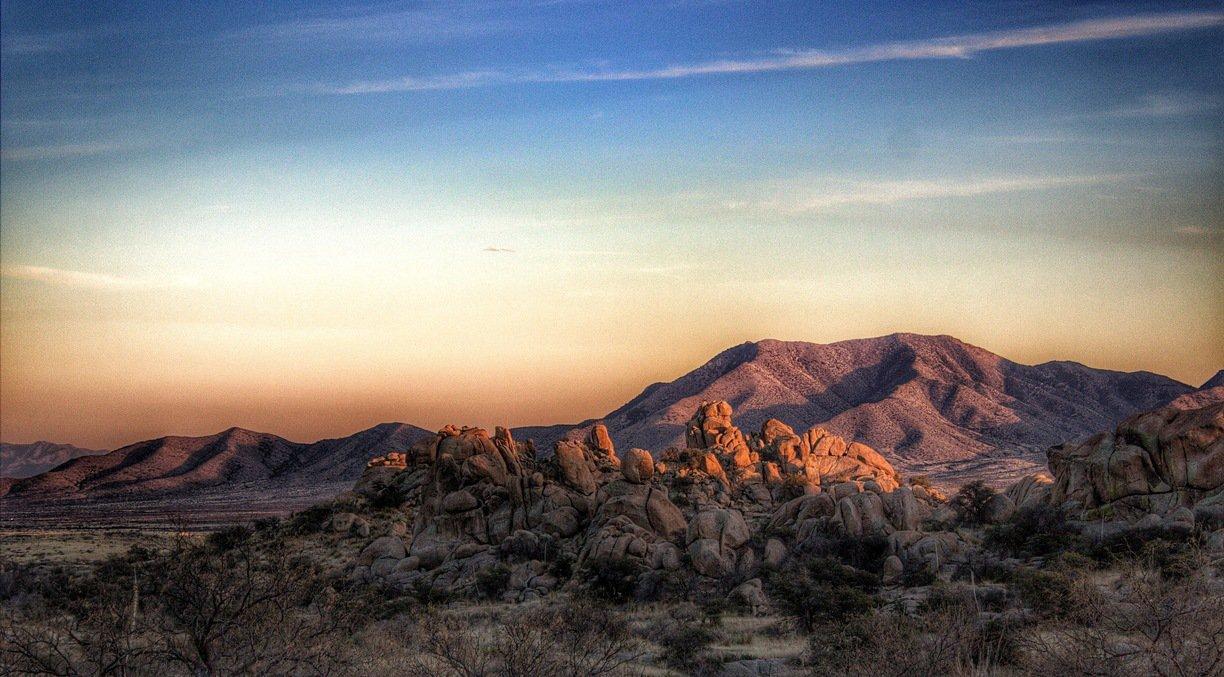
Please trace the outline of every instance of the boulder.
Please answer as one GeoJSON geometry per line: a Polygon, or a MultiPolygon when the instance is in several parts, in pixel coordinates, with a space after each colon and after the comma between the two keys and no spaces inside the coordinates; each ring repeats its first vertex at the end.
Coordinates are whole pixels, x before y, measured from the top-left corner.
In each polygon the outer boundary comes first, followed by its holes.
{"type": "Polygon", "coordinates": [[[477,499],[468,491],[464,490],[458,490],[448,494],[443,498],[442,505],[443,511],[449,513],[459,513],[469,511],[475,509],[478,505],[477,499]]]}
{"type": "Polygon", "coordinates": [[[688,524],[686,542],[691,543],[699,539],[706,539],[711,540],[719,544],[721,548],[737,548],[747,542],[751,536],[751,532],[741,513],[736,510],[715,509],[702,512],[695,516],[692,521],[688,524]]]}
{"type": "Polygon", "coordinates": [[[1196,505],[1224,492],[1224,401],[1200,408],[1185,410],[1168,407],[1140,414],[1123,421],[1114,431],[1098,435],[1083,442],[1060,445],[1049,450],[1048,461],[1054,480],[1049,499],[1054,504],[1086,510],[1111,505],[1113,514],[1124,517],[1152,513],[1163,513],[1182,506],[1193,510],[1196,505]]]}
{"type": "Polygon", "coordinates": [[[623,460],[621,468],[624,478],[630,482],[637,484],[649,483],[654,473],[654,461],[649,451],[636,448],[628,450],[623,460]]]}
{"type": "Polygon", "coordinates": [[[1015,513],[1016,507],[1012,500],[1004,493],[999,493],[992,496],[986,504],[984,518],[987,523],[994,524],[998,524],[1007,520],[1015,513]]]}
{"type": "Polygon", "coordinates": [[[691,542],[688,547],[688,553],[693,569],[700,575],[712,578],[720,578],[731,572],[734,568],[734,553],[725,554],[715,539],[701,538],[691,542]]]}
{"type": "Polygon", "coordinates": [[[728,595],[728,600],[735,604],[747,609],[754,615],[762,615],[768,612],[769,603],[764,591],[761,579],[753,578],[735,587],[728,595]]]}
{"type": "Polygon", "coordinates": [[[554,453],[554,459],[564,481],[572,488],[584,494],[593,494],[596,489],[596,483],[591,469],[588,463],[584,447],[580,443],[564,440],[556,442],[554,453]]]}
{"type": "Polygon", "coordinates": [[[369,565],[379,559],[393,559],[397,562],[406,556],[405,544],[401,538],[393,536],[384,536],[374,540],[363,549],[358,558],[358,564],[369,565]]]}

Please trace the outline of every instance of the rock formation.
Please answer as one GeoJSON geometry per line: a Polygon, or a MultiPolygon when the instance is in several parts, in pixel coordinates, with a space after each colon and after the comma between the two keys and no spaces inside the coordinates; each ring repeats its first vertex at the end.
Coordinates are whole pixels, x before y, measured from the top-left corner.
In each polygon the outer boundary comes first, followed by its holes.
{"type": "MultiPolygon", "coordinates": [[[[353,493],[369,502],[392,506],[411,526],[386,535],[376,532],[353,566],[352,576],[406,589],[473,596],[488,571],[506,570],[505,600],[525,600],[584,582],[578,573],[611,564],[634,574],[635,595],[645,599],[685,593],[728,595],[757,610],[765,606],[759,576],[764,568],[781,568],[792,553],[820,550],[839,538],[875,535],[889,539],[891,575],[923,568],[939,575],[964,549],[957,535],[922,531],[938,501],[901,485],[898,473],[876,451],[815,428],[801,435],[777,420],[766,421],[759,434],[747,435],[734,426],[729,403],[701,403],[689,423],[686,449],[668,448],[656,456],[644,449],[630,449],[619,459],[605,428],[596,425],[583,441],[558,440],[551,458],[541,459],[501,427],[491,437],[484,429],[447,427],[412,446],[405,455],[388,454],[373,459],[353,493]]],[[[332,531],[369,539],[370,529],[349,518],[332,519],[332,531]]]]}
{"type": "Polygon", "coordinates": [[[1224,402],[1187,410],[1167,407],[1137,415],[1123,422],[1112,432],[1099,434],[1083,442],[1060,445],[1049,450],[1049,468],[1055,479],[1048,496],[1051,503],[1078,510],[1127,517],[1149,514],[1167,515],[1181,508],[1202,512],[1224,512],[1224,402]]]}

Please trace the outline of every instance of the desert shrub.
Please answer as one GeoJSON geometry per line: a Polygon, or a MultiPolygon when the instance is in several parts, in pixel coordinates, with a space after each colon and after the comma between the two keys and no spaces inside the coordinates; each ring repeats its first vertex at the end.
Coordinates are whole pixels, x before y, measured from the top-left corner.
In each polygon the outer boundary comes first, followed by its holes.
{"type": "Polygon", "coordinates": [[[391,509],[398,508],[407,499],[402,488],[395,484],[390,484],[378,491],[371,500],[371,506],[376,509],[391,509]]]}
{"type": "Polygon", "coordinates": [[[953,607],[908,616],[887,612],[864,613],[850,618],[845,622],[821,625],[811,636],[805,658],[812,674],[841,674],[880,677],[945,674],[952,675],[989,674],[998,666],[1012,661],[1017,655],[1008,626],[980,623],[974,610],[958,607],[953,607]]]}
{"type": "Polygon", "coordinates": [[[989,510],[989,503],[996,493],[981,480],[976,480],[962,486],[950,501],[962,523],[970,525],[979,525],[985,523],[989,510]]]}
{"type": "Polygon", "coordinates": [[[616,672],[642,655],[623,615],[600,605],[569,602],[516,611],[489,628],[477,627],[470,617],[453,614],[434,613],[426,615],[415,633],[420,654],[409,668],[410,674],[421,675],[453,674],[470,676],[485,675],[507,675],[523,677],[554,677],[558,675],[606,675],[616,672]]]}
{"type": "Polygon", "coordinates": [[[888,539],[882,536],[874,535],[866,535],[861,537],[846,537],[837,539],[834,543],[834,554],[842,563],[855,568],[870,571],[881,571],[883,563],[890,553],[888,539]]]}
{"type": "Polygon", "coordinates": [[[662,646],[662,660],[670,668],[691,672],[698,666],[717,637],[713,630],[705,624],[704,618],[699,618],[697,614],[685,613],[669,613],[667,620],[651,639],[662,646]]]}
{"type": "Polygon", "coordinates": [[[40,607],[18,610],[5,606],[0,612],[0,662],[6,672],[68,674],[144,674],[167,673],[214,674],[290,674],[340,671],[345,666],[338,648],[361,620],[349,598],[335,594],[316,570],[292,559],[284,549],[263,550],[257,557],[246,542],[226,550],[182,540],[165,556],[137,566],[118,557],[78,581],[70,580],[40,607]]]}
{"type": "Polygon", "coordinates": [[[1064,551],[1074,546],[1079,533],[1067,520],[1065,512],[1059,507],[1041,505],[1020,510],[1007,522],[988,527],[985,533],[984,544],[989,548],[1001,553],[1018,557],[1044,556],[1064,551]]]}
{"type": "Polygon", "coordinates": [[[1105,675],[1142,674],[1175,675],[1219,675],[1224,664],[1224,584],[1213,574],[1211,564],[1200,558],[1192,572],[1178,578],[1170,578],[1140,564],[1128,564],[1112,594],[1082,594],[1075,601],[1090,622],[1062,624],[1027,633],[1021,639],[1025,668],[1036,674],[1082,674],[1105,675]]]}
{"type": "Polygon", "coordinates": [[[598,600],[615,604],[623,604],[633,599],[638,577],[642,572],[641,566],[632,560],[621,558],[595,558],[586,561],[579,575],[585,582],[588,593],[598,600]]]}
{"type": "Polygon", "coordinates": [[[1081,549],[1083,554],[1103,564],[1126,564],[1141,561],[1161,569],[1168,568],[1165,574],[1176,575],[1182,558],[1192,554],[1199,546],[1197,534],[1187,532],[1184,528],[1160,526],[1125,529],[1100,539],[1095,539],[1081,549]]]}
{"type": "Polygon", "coordinates": [[[924,566],[922,567],[910,568],[904,571],[900,580],[901,585],[905,587],[918,587],[927,586],[935,583],[938,579],[935,573],[928,568],[924,566]]]}
{"type": "Polygon", "coordinates": [[[1088,592],[1089,583],[1084,582],[1078,583],[1072,575],[1063,571],[1022,568],[1013,572],[1010,584],[1020,601],[1026,606],[1042,616],[1060,619],[1074,618],[1082,609],[1080,602],[1088,592]]]}
{"type": "Polygon", "coordinates": [[[717,627],[722,625],[725,614],[731,609],[732,605],[725,597],[715,596],[701,602],[699,606],[702,615],[701,622],[705,625],[717,627]]]}
{"type": "Polygon", "coordinates": [[[872,595],[878,588],[880,579],[872,574],[843,565],[835,559],[825,558],[806,558],[799,565],[788,570],[774,573],[768,577],[771,598],[788,615],[794,618],[801,629],[807,632],[826,622],[839,621],[870,610],[874,604],[872,595]]]}
{"type": "Polygon", "coordinates": [[[234,525],[211,533],[207,537],[206,541],[210,546],[219,551],[223,552],[231,550],[244,544],[252,537],[252,530],[243,525],[234,525]]]}
{"type": "Polygon", "coordinates": [[[276,516],[271,516],[269,517],[261,518],[254,520],[253,524],[255,531],[263,533],[272,532],[276,530],[281,525],[281,519],[276,516]]]}
{"type": "Polygon", "coordinates": [[[573,574],[573,569],[575,561],[573,554],[564,550],[557,550],[555,555],[549,562],[549,566],[548,570],[551,575],[562,581],[569,580],[573,574]]]}
{"type": "Polygon", "coordinates": [[[319,532],[332,515],[332,510],[330,506],[323,504],[318,504],[305,509],[292,515],[289,520],[289,527],[292,533],[300,535],[319,532]]]}
{"type": "Polygon", "coordinates": [[[498,599],[506,591],[511,574],[510,569],[504,564],[499,564],[479,571],[476,576],[476,585],[479,592],[484,599],[498,599]]]}

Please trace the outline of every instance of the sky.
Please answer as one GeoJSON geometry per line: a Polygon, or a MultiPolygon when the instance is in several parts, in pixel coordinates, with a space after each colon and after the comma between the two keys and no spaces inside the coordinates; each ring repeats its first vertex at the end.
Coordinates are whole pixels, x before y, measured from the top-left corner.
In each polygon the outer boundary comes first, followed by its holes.
{"type": "Polygon", "coordinates": [[[1155,371],[1197,386],[1224,365],[1224,6],[1218,3],[869,2],[520,0],[337,4],[307,2],[73,3],[2,1],[0,15],[0,439],[13,443],[45,439],[105,448],[166,434],[208,434],[236,425],[307,441],[397,420],[432,428],[448,423],[524,425],[575,421],[608,413],[655,381],[673,380],[731,345],[766,338],[825,342],[905,331],[951,335],[1025,364],[1065,358],[1100,368],[1155,371]]]}

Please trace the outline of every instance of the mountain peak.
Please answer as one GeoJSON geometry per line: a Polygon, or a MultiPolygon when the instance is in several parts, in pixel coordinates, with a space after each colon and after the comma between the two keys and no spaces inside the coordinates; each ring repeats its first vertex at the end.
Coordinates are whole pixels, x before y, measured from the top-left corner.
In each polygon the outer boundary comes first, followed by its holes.
{"type": "MultiPolygon", "coordinates": [[[[1096,369],[1067,360],[1032,366],[1020,364],[946,334],[899,333],[823,344],[767,338],[727,348],[699,367],[673,381],[650,386],[625,405],[603,417],[618,448],[637,447],[656,450],[682,443],[689,418],[702,401],[727,401],[735,407],[741,425],[751,430],[773,417],[804,428],[820,425],[840,436],[862,440],[908,470],[936,472],[952,463],[982,463],[974,459],[1001,451],[1020,455],[1107,429],[1129,415],[1163,405],[1193,388],[1168,378],[1143,372],[1128,373],[1096,369]]],[[[559,436],[580,435],[591,422],[577,426],[531,430],[544,449],[559,436]]]]}

